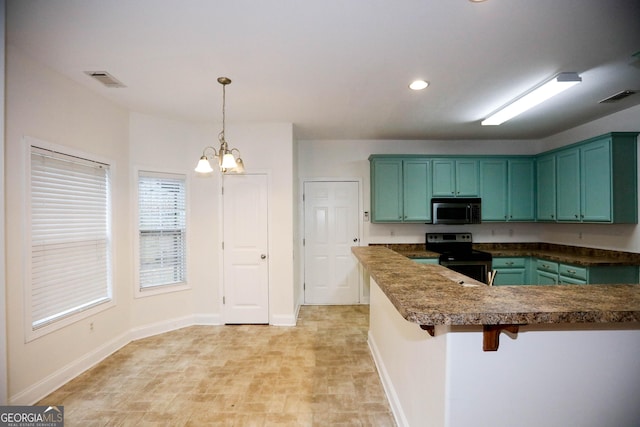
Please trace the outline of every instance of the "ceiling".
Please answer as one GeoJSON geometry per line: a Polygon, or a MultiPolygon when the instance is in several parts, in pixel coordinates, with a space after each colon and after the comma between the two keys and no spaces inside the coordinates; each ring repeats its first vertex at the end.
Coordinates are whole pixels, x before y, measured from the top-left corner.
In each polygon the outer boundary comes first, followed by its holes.
{"type": "Polygon", "coordinates": [[[7,43],[89,89],[132,111],[198,122],[221,122],[222,88],[215,79],[225,75],[234,81],[226,90],[227,122],[294,122],[299,139],[538,139],[639,104],[640,93],[613,104],[597,102],[625,89],[640,89],[640,0],[488,0],[478,3],[465,0],[26,0],[7,0],[7,43]],[[582,83],[500,126],[481,126],[479,122],[496,109],[559,72],[579,72],[582,83]],[[105,70],[125,84],[126,88],[106,88],[83,72],[105,70]],[[429,88],[415,93],[407,85],[417,77],[431,82],[429,88]]]}

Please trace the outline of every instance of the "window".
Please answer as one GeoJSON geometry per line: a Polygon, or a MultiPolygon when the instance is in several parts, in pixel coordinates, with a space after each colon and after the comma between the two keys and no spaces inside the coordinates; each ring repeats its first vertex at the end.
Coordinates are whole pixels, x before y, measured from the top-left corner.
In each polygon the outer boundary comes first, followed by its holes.
{"type": "Polygon", "coordinates": [[[138,269],[139,291],[170,285],[184,285],[186,281],[186,180],[185,175],[138,171],[138,209],[139,245],[139,264],[138,269]]]}
{"type": "Polygon", "coordinates": [[[112,300],[111,266],[109,165],[29,144],[30,158],[29,211],[28,220],[30,235],[30,258],[28,299],[30,306],[30,318],[31,331],[39,330],[66,318],[112,300]]]}

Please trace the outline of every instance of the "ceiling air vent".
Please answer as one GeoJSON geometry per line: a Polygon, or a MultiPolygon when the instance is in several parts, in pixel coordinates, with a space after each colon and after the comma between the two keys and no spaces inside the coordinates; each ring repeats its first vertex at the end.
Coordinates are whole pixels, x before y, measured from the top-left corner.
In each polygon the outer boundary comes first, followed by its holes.
{"type": "Polygon", "coordinates": [[[601,103],[612,103],[617,102],[623,99],[636,93],[636,91],[634,90],[624,90],[598,102],[601,103]]]}
{"type": "Polygon", "coordinates": [[[105,71],[85,71],[85,74],[97,80],[106,86],[110,88],[122,88],[126,86],[114,77],[105,71]]]}

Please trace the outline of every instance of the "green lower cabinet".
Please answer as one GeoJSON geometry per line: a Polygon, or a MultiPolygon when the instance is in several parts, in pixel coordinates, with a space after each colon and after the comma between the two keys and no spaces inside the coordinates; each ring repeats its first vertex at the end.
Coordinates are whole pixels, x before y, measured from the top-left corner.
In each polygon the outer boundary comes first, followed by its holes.
{"type": "Polygon", "coordinates": [[[534,266],[535,264],[535,269],[534,276],[532,282],[533,285],[557,285],[559,282],[559,277],[558,273],[559,265],[557,262],[553,262],[542,259],[535,259],[534,266]]]}
{"type": "Polygon", "coordinates": [[[546,285],[559,284],[575,285],[594,284],[634,284],[638,283],[638,266],[581,266],[569,264],[553,262],[542,259],[536,259],[535,264],[536,268],[532,284],[546,285]]]}
{"type": "Polygon", "coordinates": [[[493,283],[494,286],[507,285],[525,285],[529,283],[528,274],[528,270],[529,258],[523,257],[495,257],[492,262],[492,269],[497,272],[493,283]]]}

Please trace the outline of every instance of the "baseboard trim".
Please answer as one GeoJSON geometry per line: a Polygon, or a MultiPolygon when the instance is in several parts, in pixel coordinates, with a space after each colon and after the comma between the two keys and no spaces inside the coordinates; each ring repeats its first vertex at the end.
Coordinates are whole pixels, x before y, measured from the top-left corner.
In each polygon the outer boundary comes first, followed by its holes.
{"type": "Polygon", "coordinates": [[[371,331],[368,332],[368,344],[386,395],[390,405],[392,413],[398,427],[410,426],[403,411],[400,401],[391,381],[388,373],[380,355],[371,331]]]}
{"type": "Polygon", "coordinates": [[[128,332],[117,337],[70,363],[41,380],[15,395],[10,397],[9,402],[10,405],[32,405],[73,379],[97,364],[132,341],[128,332]]]}
{"type": "Polygon", "coordinates": [[[297,309],[295,314],[291,315],[275,315],[271,316],[270,324],[274,326],[296,326],[299,308],[297,309]]]}
{"type": "Polygon", "coordinates": [[[175,330],[194,325],[196,324],[194,315],[189,315],[181,317],[167,320],[131,329],[130,332],[131,341],[137,340],[157,335],[175,330]]]}
{"type": "Polygon", "coordinates": [[[222,318],[222,315],[218,314],[196,314],[194,317],[194,325],[206,325],[215,326],[224,325],[224,322],[222,318]]]}

